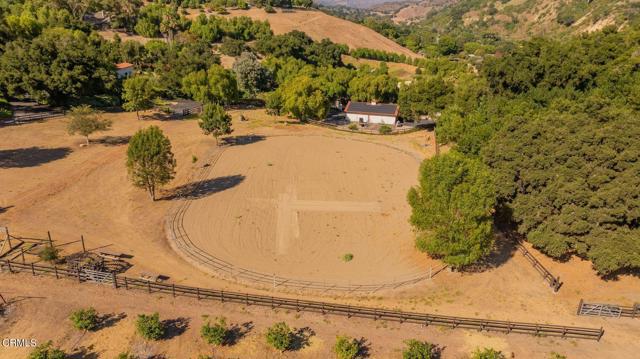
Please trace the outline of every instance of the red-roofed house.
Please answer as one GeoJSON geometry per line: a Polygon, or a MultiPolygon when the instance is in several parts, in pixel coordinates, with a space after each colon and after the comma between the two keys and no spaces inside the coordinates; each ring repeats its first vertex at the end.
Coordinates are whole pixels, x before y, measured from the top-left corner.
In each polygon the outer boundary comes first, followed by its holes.
{"type": "Polygon", "coordinates": [[[130,63],[124,62],[116,64],[117,76],[119,78],[126,78],[132,76],[134,72],[134,65],[130,63]]]}

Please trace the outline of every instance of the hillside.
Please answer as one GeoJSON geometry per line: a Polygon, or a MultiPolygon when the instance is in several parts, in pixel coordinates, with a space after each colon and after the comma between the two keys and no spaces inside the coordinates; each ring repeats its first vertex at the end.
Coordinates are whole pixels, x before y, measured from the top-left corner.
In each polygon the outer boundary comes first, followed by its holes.
{"type": "Polygon", "coordinates": [[[472,31],[493,32],[508,38],[517,39],[527,38],[532,36],[589,32],[611,25],[622,27],[640,13],[640,0],[601,0],[597,1],[569,0],[457,0],[426,0],[415,4],[407,4],[393,13],[391,17],[396,23],[421,21],[425,26],[445,31],[449,29],[462,28],[472,31]],[[436,5],[441,6],[435,10],[436,5]]]}
{"type": "MultiPolygon", "coordinates": [[[[317,41],[327,38],[336,43],[344,44],[352,48],[369,48],[402,54],[415,58],[417,54],[369,28],[346,20],[331,16],[320,11],[296,9],[288,10],[277,9],[277,13],[267,13],[262,9],[253,8],[248,10],[229,10],[230,14],[225,16],[247,16],[253,19],[262,21],[267,20],[275,34],[281,34],[296,30],[303,31],[313,39],[317,41]]],[[[189,16],[193,18],[200,12],[191,10],[189,16]]]]}

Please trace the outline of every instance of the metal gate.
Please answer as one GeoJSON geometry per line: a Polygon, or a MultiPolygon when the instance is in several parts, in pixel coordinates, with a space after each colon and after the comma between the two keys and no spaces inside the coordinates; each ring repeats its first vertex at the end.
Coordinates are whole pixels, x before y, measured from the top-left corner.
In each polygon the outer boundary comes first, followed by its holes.
{"type": "Polygon", "coordinates": [[[87,269],[81,269],[79,275],[80,279],[84,281],[95,282],[95,283],[106,284],[114,286],[116,285],[114,273],[108,272],[104,272],[87,269]]]}
{"type": "Polygon", "coordinates": [[[579,305],[578,311],[578,315],[594,316],[598,316],[618,318],[622,315],[622,310],[620,306],[608,304],[594,303],[584,303],[582,300],[579,305]]]}

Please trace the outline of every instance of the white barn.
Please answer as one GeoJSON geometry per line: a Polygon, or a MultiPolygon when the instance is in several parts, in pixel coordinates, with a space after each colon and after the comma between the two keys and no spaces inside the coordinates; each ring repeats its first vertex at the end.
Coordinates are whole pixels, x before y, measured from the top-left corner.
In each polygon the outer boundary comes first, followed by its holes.
{"type": "Polygon", "coordinates": [[[350,101],[345,108],[345,112],[350,122],[356,122],[362,124],[380,124],[395,125],[398,116],[399,108],[397,104],[379,104],[374,102],[370,103],[366,102],[354,102],[350,101]]]}

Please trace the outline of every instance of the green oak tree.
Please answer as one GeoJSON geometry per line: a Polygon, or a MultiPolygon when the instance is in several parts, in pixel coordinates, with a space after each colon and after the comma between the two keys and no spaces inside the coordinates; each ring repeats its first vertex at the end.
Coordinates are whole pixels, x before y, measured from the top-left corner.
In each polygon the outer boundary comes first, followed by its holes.
{"type": "Polygon", "coordinates": [[[425,160],[420,167],[419,184],[408,192],[408,201],[412,208],[411,223],[418,232],[416,243],[417,248],[435,257],[439,257],[446,263],[455,268],[461,268],[478,262],[491,251],[493,242],[493,213],[496,197],[495,187],[491,174],[484,164],[476,159],[468,158],[454,151],[425,160]]]}
{"type": "Polygon", "coordinates": [[[71,119],[67,126],[68,133],[72,135],[77,133],[85,137],[86,141],[86,145],[89,145],[89,137],[93,132],[104,131],[111,129],[112,121],[107,119],[103,119],[99,117],[99,112],[88,105],[82,105],[80,106],[72,107],[68,114],[71,119]]]}
{"type": "Polygon", "coordinates": [[[176,161],[171,150],[171,143],[158,126],[151,126],[145,129],[141,129],[132,136],[127,151],[127,160],[126,164],[130,178],[135,186],[146,189],[152,200],[155,201],[157,187],[166,184],[174,177],[175,171],[176,161]]]}
{"type": "Polygon", "coordinates": [[[125,80],[123,84],[123,92],[122,97],[124,102],[123,104],[123,108],[128,111],[135,111],[138,120],[140,120],[139,112],[145,110],[151,109],[154,105],[154,100],[157,96],[156,81],[149,75],[137,75],[139,76],[134,76],[125,80]]]}
{"type": "Polygon", "coordinates": [[[217,145],[219,144],[218,139],[220,136],[232,133],[232,123],[231,116],[227,114],[221,105],[213,103],[204,105],[203,110],[198,121],[199,126],[205,135],[213,135],[217,145]]]}

